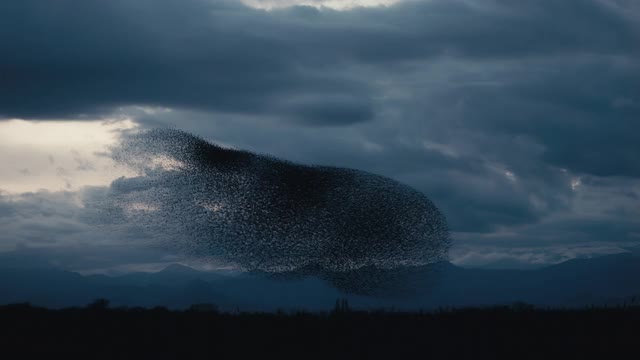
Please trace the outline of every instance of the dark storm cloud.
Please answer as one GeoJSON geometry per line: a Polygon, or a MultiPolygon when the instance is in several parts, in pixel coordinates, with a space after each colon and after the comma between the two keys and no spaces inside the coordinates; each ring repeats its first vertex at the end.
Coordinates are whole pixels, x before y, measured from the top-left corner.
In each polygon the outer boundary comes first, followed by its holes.
{"type": "MultiPolygon", "coordinates": [[[[339,50],[341,56],[349,56],[364,62],[385,62],[443,56],[478,58],[518,57],[541,55],[556,55],[579,52],[600,53],[619,53],[636,52],[639,46],[632,42],[637,39],[637,13],[628,12],[630,5],[615,5],[599,0],[542,1],[528,0],[515,2],[503,1],[409,1],[387,8],[363,9],[347,12],[316,12],[314,17],[305,11],[300,17],[303,22],[313,24],[306,35],[313,39],[305,49],[315,55],[314,49],[320,47],[323,53],[332,54],[339,50]]],[[[295,9],[282,11],[289,19],[300,13],[295,9]]]]}
{"type": "Polygon", "coordinates": [[[320,100],[315,97],[309,97],[305,99],[297,99],[293,104],[289,106],[291,115],[298,119],[302,119],[302,123],[311,126],[334,126],[354,124],[370,120],[374,115],[371,102],[367,101],[351,96],[345,96],[337,97],[329,95],[319,96],[320,100]]]}
{"type": "Polygon", "coordinates": [[[115,107],[133,104],[210,109],[243,113],[268,113],[284,107],[283,112],[317,121],[323,118],[323,114],[342,117],[347,122],[367,120],[372,111],[365,109],[368,90],[356,81],[325,74],[318,75],[298,69],[295,46],[286,40],[263,34],[250,25],[255,21],[277,23],[265,15],[230,2],[198,1],[86,1],[81,2],[60,0],[44,3],[37,1],[8,1],[0,5],[2,52],[0,70],[3,86],[0,95],[0,113],[6,116],[36,118],[69,117],[111,112],[115,107]],[[281,101],[294,94],[312,94],[316,101],[309,100],[307,105],[318,110],[302,110],[295,106],[289,110],[281,101]],[[325,102],[322,97],[342,94],[360,101],[363,105],[354,106],[343,102],[325,102]]]}
{"type": "Polygon", "coordinates": [[[444,106],[453,107],[460,103],[461,121],[465,121],[465,128],[483,132],[527,137],[544,146],[543,159],[549,163],[581,173],[587,173],[602,176],[622,175],[640,177],[640,164],[633,154],[640,152],[640,145],[636,135],[640,127],[637,120],[640,113],[640,67],[632,58],[586,56],[581,58],[557,59],[523,60],[523,67],[512,67],[509,73],[492,75],[502,83],[496,86],[466,86],[448,90],[438,96],[444,106]]]}
{"type": "Polygon", "coordinates": [[[346,62],[365,63],[394,62],[440,56],[487,58],[580,52],[601,53],[624,53],[635,50],[636,30],[621,9],[595,1],[526,1],[517,3],[444,1],[412,2],[385,9],[360,9],[348,12],[320,11],[298,8],[269,13],[247,8],[236,2],[196,0],[88,1],[55,0],[44,3],[34,0],[9,0],[0,5],[0,38],[2,42],[0,113],[6,116],[42,118],[110,112],[114,107],[134,104],[207,109],[245,113],[292,115],[314,124],[349,124],[370,119],[373,114],[369,102],[373,92],[366,80],[345,75],[335,70],[346,62]],[[286,108],[287,97],[305,94],[309,101],[286,108]],[[337,96],[341,101],[327,101],[322,98],[337,96]]]}

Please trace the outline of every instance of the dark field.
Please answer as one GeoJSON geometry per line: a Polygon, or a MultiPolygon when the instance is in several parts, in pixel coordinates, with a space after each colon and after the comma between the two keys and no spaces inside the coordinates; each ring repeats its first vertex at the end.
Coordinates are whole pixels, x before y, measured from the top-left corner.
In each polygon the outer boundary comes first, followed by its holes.
{"type": "Polygon", "coordinates": [[[269,359],[283,357],[334,359],[338,358],[433,359],[463,358],[468,359],[492,359],[496,358],[529,359],[566,358],[637,359],[640,353],[640,307],[595,308],[580,310],[536,309],[524,304],[505,307],[454,309],[420,313],[385,311],[360,312],[339,306],[329,313],[220,313],[207,307],[184,311],[170,311],[163,308],[146,309],[136,308],[110,309],[102,302],[87,307],[51,310],[24,305],[11,305],[0,307],[0,345],[4,354],[16,353],[11,358],[63,356],[77,356],[89,359],[152,358],[156,359],[187,358],[211,359],[260,357],[269,359]]]}

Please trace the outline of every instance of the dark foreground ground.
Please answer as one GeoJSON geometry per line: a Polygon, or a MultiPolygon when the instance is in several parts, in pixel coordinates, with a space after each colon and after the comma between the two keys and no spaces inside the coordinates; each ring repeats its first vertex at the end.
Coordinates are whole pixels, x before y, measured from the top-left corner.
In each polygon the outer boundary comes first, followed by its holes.
{"type": "Polygon", "coordinates": [[[61,310],[50,310],[23,305],[0,306],[0,350],[14,359],[30,357],[54,358],[79,357],[89,359],[119,359],[126,358],[175,359],[300,358],[434,359],[460,358],[465,359],[545,359],[552,358],[575,359],[593,358],[604,359],[640,359],[640,307],[597,308],[581,310],[564,310],[534,309],[526,305],[477,309],[445,310],[427,313],[408,313],[388,311],[358,312],[341,307],[326,313],[219,313],[207,307],[196,308],[189,311],[169,311],[163,308],[147,309],[110,309],[99,303],[87,307],[61,310]]]}

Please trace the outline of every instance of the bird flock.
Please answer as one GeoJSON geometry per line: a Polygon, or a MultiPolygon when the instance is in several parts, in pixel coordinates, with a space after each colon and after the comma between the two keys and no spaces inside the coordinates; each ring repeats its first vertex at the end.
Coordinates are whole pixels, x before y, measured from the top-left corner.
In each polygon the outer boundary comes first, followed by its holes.
{"type": "Polygon", "coordinates": [[[301,165],[267,156],[221,147],[188,133],[172,129],[154,129],[127,135],[112,151],[113,159],[137,172],[137,176],[120,178],[112,182],[107,200],[101,208],[112,218],[132,223],[157,236],[162,245],[188,256],[226,262],[248,271],[276,274],[299,274],[321,277],[345,292],[371,294],[385,288],[392,288],[401,278],[406,269],[420,268],[446,260],[451,241],[445,218],[432,202],[421,192],[388,178],[353,169],[301,165]]]}

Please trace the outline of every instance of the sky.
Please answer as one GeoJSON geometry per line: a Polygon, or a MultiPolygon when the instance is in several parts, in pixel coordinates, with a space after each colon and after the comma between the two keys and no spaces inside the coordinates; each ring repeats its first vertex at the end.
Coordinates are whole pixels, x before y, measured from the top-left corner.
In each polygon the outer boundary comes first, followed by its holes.
{"type": "Polygon", "coordinates": [[[92,205],[112,189],[114,180],[135,175],[113,162],[108,154],[121,136],[136,130],[166,127],[187,131],[226,147],[248,150],[302,163],[354,168],[390,177],[424,192],[447,216],[454,243],[450,256],[452,263],[463,266],[532,268],[576,258],[615,253],[640,245],[640,5],[635,0],[371,0],[246,0],[84,0],[3,0],[0,4],[0,230],[0,252],[21,255],[84,272],[152,270],[176,261],[216,269],[215,260],[197,262],[149,244],[153,235],[131,224],[109,224],[98,218],[92,205]]]}

